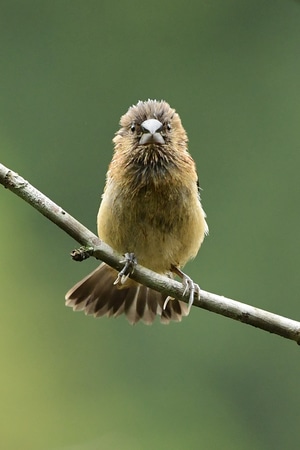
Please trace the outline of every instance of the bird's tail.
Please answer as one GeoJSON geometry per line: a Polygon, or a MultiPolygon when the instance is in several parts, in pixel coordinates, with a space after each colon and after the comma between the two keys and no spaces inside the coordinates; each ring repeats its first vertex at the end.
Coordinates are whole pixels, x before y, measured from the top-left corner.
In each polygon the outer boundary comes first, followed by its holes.
{"type": "Polygon", "coordinates": [[[86,315],[94,315],[94,317],[116,317],[124,313],[130,324],[134,324],[141,320],[144,324],[152,324],[156,316],[160,316],[161,323],[167,324],[171,321],[181,321],[182,317],[188,315],[188,307],[185,303],[175,299],[170,301],[165,305],[166,296],[156,291],[138,283],[128,279],[124,286],[114,285],[118,272],[103,262],[99,267],[79,282],[71,289],[67,293],[65,297],[66,301],[66,305],[72,307],[74,311],[84,311],[86,315]]]}

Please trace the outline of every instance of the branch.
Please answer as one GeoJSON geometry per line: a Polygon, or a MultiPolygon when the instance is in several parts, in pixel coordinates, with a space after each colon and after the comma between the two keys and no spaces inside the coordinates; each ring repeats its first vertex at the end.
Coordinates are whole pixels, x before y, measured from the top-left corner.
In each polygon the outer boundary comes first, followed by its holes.
{"type": "MultiPolygon", "coordinates": [[[[35,188],[27,181],[11,170],[0,164],[0,183],[24,200],[53,222],[82,245],[93,249],[92,253],[95,258],[103,261],[114,268],[119,271],[123,266],[121,261],[123,257],[102,241],[94,234],[60,207],[35,188]]],[[[251,306],[231,299],[201,290],[201,300],[195,299],[193,305],[239,321],[278,335],[288,339],[293,340],[300,344],[300,322],[295,321],[251,306]]],[[[188,303],[188,292],[184,297],[182,284],[176,281],[156,273],[139,265],[137,265],[131,277],[135,280],[149,287],[188,303]]]]}

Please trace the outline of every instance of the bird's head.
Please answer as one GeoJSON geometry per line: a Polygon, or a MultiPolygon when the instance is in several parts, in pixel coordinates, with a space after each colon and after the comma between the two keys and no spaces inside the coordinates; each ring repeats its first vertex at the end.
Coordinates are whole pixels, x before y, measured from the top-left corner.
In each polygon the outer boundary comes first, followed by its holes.
{"type": "Polygon", "coordinates": [[[170,152],[186,151],[187,147],[187,134],[182,126],[180,118],[176,111],[170,107],[168,103],[164,101],[149,100],[144,102],[140,101],[135,105],[130,107],[126,114],[122,116],[120,122],[121,128],[116,134],[114,140],[116,151],[128,149],[132,152],[137,152],[140,156],[150,152],[152,154],[156,152],[163,154],[170,152]]]}

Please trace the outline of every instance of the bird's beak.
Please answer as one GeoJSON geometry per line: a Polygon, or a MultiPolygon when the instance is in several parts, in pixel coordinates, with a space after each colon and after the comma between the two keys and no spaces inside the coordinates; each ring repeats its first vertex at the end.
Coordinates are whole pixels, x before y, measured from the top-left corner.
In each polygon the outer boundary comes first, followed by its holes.
{"type": "Polygon", "coordinates": [[[163,125],[161,122],[155,119],[150,119],[145,121],[141,124],[142,132],[143,133],[140,139],[139,143],[140,145],[157,144],[162,144],[166,143],[161,133],[163,125]]]}

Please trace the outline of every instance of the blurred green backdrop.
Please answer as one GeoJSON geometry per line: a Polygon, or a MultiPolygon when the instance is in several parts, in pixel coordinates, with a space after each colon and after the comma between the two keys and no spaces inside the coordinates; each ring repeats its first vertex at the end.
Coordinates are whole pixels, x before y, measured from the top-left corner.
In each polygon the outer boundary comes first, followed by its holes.
{"type": "MultiPolygon", "coordinates": [[[[165,98],[180,114],[190,140],[190,150],[197,163],[210,232],[198,257],[186,270],[203,288],[299,320],[299,273],[300,57],[300,3],[292,0],[205,0],[150,2],[102,0],[0,1],[1,110],[0,135],[0,161],[19,173],[94,231],[97,210],[112,149],[111,141],[121,115],[138,99],[165,98]]],[[[94,260],[75,265],[67,254],[78,244],[10,192],[0,189],[1,377],[0,447],[6,450],[177,449],[299,449],[300,354],[297,344],[196,308],[181,324],[130,327],[124,318],[95,320],[64,307],[64,293],[97,264],[94,260]]]]}

